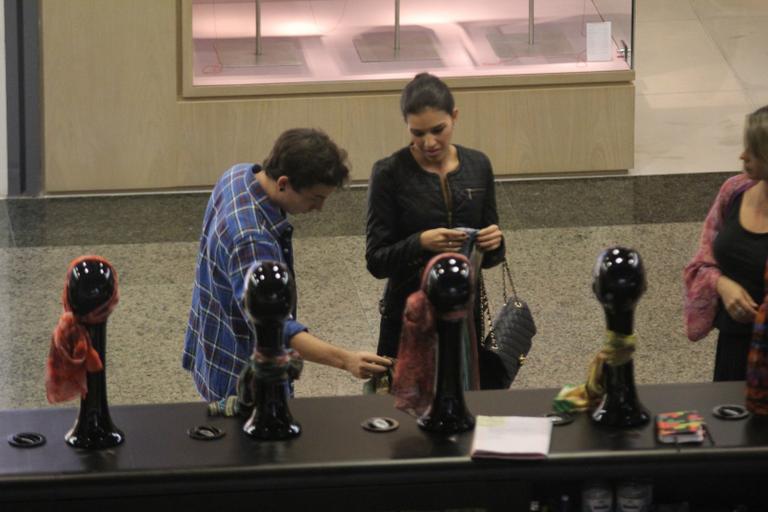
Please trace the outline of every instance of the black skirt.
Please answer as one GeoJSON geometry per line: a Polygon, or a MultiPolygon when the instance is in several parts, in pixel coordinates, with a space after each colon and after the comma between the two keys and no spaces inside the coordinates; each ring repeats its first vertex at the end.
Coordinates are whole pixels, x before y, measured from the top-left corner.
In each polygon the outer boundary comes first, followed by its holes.
{"type": "Polygon", "coordinates": [[[713,381],[726,381],[745,380],[746,376],[747,360],[752,336],[751,332],[744,332],[736,333],[724,331],[720,331],[719,336],[718,335],[713,381]]]}

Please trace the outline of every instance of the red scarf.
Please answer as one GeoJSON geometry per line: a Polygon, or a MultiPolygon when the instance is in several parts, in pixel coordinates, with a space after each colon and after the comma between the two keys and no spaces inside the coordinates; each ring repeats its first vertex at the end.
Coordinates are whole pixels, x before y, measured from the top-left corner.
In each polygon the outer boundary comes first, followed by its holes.
{"type": "Polygon", "coordinates": [[[79,396],[84,398],[87,393],[86,372],[96,373],[104,368],[98,353],[92,346],[87,326],[104,323],[119,301],[117,273],[107,260],[98,256],[86,255],[75,259],[69,264],[62,295],[63,312],[53,332],[46,367],[45,381],[47,398],[50,404],[71,400],[79,396]],[[114,281],[114,293],[109,300],[94,310],[83,316],[75,315],[69,302],[68,291],[69,279],[75,266],[86,260],[99,262],[111,268],[114,281]]]}
{"type": "MultiPolygon", "coordinates": [[[[469,265],[469,260],[463,255],[456,253],[440,253],[430,260],[423,271],[420,289],[408,297],[403,316],[403,322],[392,386],[392,393],[395,397],[395,408],[417,415],[423,414],[431,406],[434,396],[434,386],[437,343],[438,339],[436,327],[436,311],[426,295],[426,283],[430,270],[437,260],[449,256],[469,265]]],[[[466,317],[473,302],[470,297],[467,309],[450,313],[443,318],[448,320],[466,317]]]]}

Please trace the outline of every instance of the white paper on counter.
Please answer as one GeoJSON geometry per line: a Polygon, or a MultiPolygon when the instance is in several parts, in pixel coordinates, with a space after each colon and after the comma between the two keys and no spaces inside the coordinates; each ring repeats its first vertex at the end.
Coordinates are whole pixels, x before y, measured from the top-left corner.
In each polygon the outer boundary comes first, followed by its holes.
{"type": "Polygon", "coordinates": [[[552,420],[547,417],[499,416],[477,416],[471,452],[472,458],[542,459],[548,455],[552,431],[552,420]]]}

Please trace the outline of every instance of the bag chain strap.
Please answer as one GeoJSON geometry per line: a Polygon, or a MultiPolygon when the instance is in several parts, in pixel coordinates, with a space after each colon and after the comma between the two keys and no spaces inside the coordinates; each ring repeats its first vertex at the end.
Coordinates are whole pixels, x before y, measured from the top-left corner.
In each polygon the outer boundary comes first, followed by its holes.
{"type": "Polygon", "coordinates": [[[497,350],[498,346],[495,333],[493,327],[489,302],[485,286],[482,271],[480,274],[480,289],[481,307],[487,324],[488,332],[488,336],[482,340],[483,347],[487,350],[497,350]],[[490,347],[486,341],[490,337],[490,347]]]}
{"type": "Polygon", "coordinates": [[[510,288],[511,286],[514,301],[514,305],[519,308],[522,307],[522,304],[518,297],[514,283],[509,265],[506,259],[503,260],[502,287],[502,291],[504,300],[504,304],[508,304],[508,295],[506,285],[507,278],[509,280],[510,288]]]}
{"type": "MultiPolygon", "coordinates": [[[[497,338],[493,327],[492,318],[487,292],[485,287],[482,273],[480,273],[480,287],[481,307],[483,311],[488,328],[488,338],[490,338],[490,347],[484,345],[485,349],[498,350],[497,338]]],[[[511,288],[515,307],[522,308],[522,304],[519,299],[516,290],[509,265],[506,259],[503,260],[502,281],[502,294],[504,301],[504,305],[508,304],[509,298],[507,288],[507,279],[511,288]]]]}

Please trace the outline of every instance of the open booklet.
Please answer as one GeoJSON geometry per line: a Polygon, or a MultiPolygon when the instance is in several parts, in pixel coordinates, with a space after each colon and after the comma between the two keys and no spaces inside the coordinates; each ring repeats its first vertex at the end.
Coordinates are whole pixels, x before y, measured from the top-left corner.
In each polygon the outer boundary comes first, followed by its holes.
{"type": "Polygon", "coordinates": [[[552,429],[552,421],[546,417],[496,416],[477,416],[471,452],[471,458],[533,459],[539,459],[546,458],[549,452],[552,429]]]}

